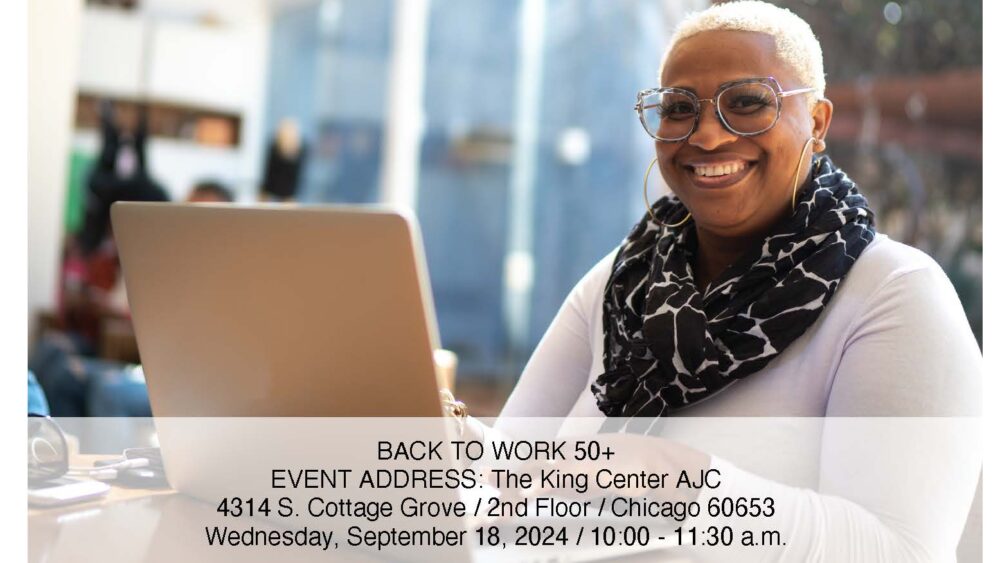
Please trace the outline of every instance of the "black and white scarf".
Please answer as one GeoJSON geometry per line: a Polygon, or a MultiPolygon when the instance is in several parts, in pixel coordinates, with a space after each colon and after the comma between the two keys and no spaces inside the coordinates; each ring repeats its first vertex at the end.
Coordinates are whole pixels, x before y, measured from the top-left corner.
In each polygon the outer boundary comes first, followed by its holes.
{"type": "MultiPolygon", "coordinates": [[[[696,232],[692,221],[679,228],[666,228],[651,220],[648,214],[634,227],[617,254],[603,297],[604,371],[591,387],[601,411],[609,417],[660,417],[697,402],[762,369],[808,329],[818,317],[855,261],[875,236],[873,214],[856,184],[826,156],[814,159],[813,176],[800,193],[793,215],[779,223],[761,245],[730,266],[701,294],[695,283],[692,267],[697,246],[696,232]]],[[[672,195],[654,203],[653,213],[663,223],[675,223],[684,218],[688,210],[672,195]]]]}

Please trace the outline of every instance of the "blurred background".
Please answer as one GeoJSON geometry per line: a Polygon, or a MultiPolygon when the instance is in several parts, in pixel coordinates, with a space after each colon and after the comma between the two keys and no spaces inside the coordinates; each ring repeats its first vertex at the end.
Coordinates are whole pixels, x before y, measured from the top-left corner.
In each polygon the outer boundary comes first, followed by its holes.
{"type": "MultiPolygon", "coordinates": [[[[114,247],[107,225],[107,206],[116,199],[230,201],[296,201],[304,204],[385,202],[413,207],[422,226],[442,344],[458,357],[457,393],[477,415],[495,415],[566,294],[588,269],[616,246],[642,214],[641,177],[654,151],[632,108],[637,90],[657,85],[658,59],[682,14],[705,7],[705,0],[33,0],[29,4],[29,322],[31,343],[29,366],[45,391],[53,414],[64,416],[148,415],[145,390],[114,247]]],[[[829,96],[836,108],[827,151],[858,182],[874,205],[880,231],[931,254],[952,278],[979,341],[982,327],[982,10],[978,0],[780,0],[814,26],[825,52],[829,96]]]]}

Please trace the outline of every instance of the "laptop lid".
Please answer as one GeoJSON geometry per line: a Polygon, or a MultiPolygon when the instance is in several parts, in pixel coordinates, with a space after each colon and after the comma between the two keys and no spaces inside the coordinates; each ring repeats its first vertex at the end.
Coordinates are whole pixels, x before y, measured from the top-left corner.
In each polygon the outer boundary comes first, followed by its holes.
{"type": "Polygon", "coordinates": [[[121,202],[112,206],[112,222],[123,268],[129,302],[155,416],[441,416],[432,352],[439,345],[420,237],[415,219],[385,208],[205,205],[121,202]]]}

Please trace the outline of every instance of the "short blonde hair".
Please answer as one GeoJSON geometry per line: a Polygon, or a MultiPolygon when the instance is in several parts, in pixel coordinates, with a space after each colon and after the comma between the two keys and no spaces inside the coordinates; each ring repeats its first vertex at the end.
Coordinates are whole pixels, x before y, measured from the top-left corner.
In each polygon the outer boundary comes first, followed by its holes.
{"type": "MultiPolygon", "coordinates": [[[[774,38],[778,58],[788,64],[804,86],[817,89],[808,95],[811,102],[824,97],[825,81],[822,49],[809,24],[790,10],[757,0],[740,0],[711,6],[705,10],[687,15],[677,27],[660,65],[660,77],[671,52],[679,42],[701,32],[723,30],[759,32],[774,38]]],[[[787,89],[790,85],[781,85],[787,89]]]]}

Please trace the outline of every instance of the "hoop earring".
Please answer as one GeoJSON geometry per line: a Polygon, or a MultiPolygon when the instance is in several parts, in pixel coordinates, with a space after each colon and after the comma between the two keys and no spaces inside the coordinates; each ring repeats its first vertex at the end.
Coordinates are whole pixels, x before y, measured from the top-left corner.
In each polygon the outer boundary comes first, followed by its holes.
{"type": "Polygon", "coordinates": [[[803,146],[802,150],[801,150],[795,174],[792,181],[791,192],[791,207],[793,214],[796,206],[796,198],[797,184],[804,157],[809,146],[814,143],[822,143],[822,141],[812,136],[803,146]]]}
{"type": "Polygon", "coordinates": [[[680,226],[687,222],[691,217],[690,211],[679,223],[667,224],[662,222],[655,216],[651,208],[648,197],[648,178],[653,167],[657,162],[658,160],[655,156],[646,169],[643,182],[643,196],[648,215],[653,221],[665,228],[675,228],[680,226]]]}

